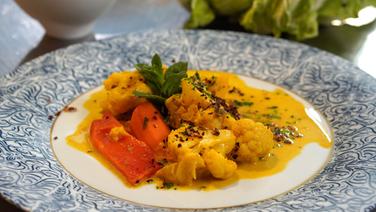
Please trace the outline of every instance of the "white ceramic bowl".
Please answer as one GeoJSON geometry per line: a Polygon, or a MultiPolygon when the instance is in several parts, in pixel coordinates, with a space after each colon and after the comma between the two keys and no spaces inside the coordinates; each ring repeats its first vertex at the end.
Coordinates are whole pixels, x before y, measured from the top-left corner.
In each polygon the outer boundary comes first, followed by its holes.
{"type": "Polygon", "coordinates": [[[91,31],[94,25],[95,19],[101,15],[104,11],[108,9],[114,4],[116,0],[31,0],[15,0],[21,8],[31,16],[38,20],[43,25],[46,30],[46,33],[51,36],[62,39],[76,39],[88,35],[91,31]]]}

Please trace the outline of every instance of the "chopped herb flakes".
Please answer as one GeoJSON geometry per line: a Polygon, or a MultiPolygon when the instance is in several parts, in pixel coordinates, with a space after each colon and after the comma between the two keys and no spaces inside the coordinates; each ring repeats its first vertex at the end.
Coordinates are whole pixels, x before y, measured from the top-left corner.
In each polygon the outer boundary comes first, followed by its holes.
{"type": "Polygon", "coordinates": [[[170,182],[163,182],[163,187],[162,188],[166,189],[170,189],[174,187],[174,184],[170,182]]]}
{"type": "Polygon", "coordinates": [[[251,106],[255,103],[248,101],[242,101],[234,100],[233,102],[236,107],[247,106],[251,106]]]}
{"type": "Polygon", "coordinates": [[[149,119],[145,116],[143,120],[143,129],[146,129],[149,121],[149,119]]]}
{"type": "Polygon", "coordinates": [[[272,124],[268,124],[268,126],[272,132],[274,136],[274,140],[278,142],[282,142],[286,144],[292,144],[294,143],[296,138],[304,137],[303,136],[303,134],[299,132],[297,127],[295,126],[280,127],[276,124],[274,123],[270,123],[272,124]]]}

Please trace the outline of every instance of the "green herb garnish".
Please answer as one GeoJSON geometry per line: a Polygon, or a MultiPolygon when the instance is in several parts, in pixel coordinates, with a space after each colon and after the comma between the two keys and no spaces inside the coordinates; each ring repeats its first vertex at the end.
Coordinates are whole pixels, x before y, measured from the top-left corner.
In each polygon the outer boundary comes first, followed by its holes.
{"type": "Polygon", "coordinates": [[[174,185],[173,183],[169,182],[163,182],[163,188],[168,189],[172,188],[174,185]]]}
{"type": "Polygon", "coordinates": [[[150,100],[154,102],[164,104],[164,103],[166,99],[167,98],[161,97],[163,96],[155,95],[151,94],[138,91],[134,91],[133,94],[138,97],[142,97],[150,100]]]}
{"type": "Polygon", "coordinates": [[[168,98],[173,95],[181,92],[181,80],[187,77],[188,62],[178,62],[171,65],[163,74],[162,62],[158,54],[155,54],[152,59],[151,65],[147,64],[136,64],[135,67],[145,80],[145,83],[149,86],[152,91],[152,94],[136,91],[132,93],[136,96],[142,97],[155,102],[163,103],[168,98]]]}
{"type": "Polygon", "coordinates": [[[253,104],[253,102],[246,101],[242,101],[234,100],[234,102],[233,102],[235,106],[239,107],[244,106],[252,106],[253,104]]]}

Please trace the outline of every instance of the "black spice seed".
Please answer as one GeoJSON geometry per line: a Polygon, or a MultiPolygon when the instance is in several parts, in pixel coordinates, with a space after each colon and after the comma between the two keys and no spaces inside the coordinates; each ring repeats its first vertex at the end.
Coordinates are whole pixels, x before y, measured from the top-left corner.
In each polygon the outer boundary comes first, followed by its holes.
{"type": "Polygon", "coordinates": [[[179,143],[177,146],[178,148],[182,147],[182,144],[179,143]]]}
{"type": "Polygon", "coordinates": [[[73,112],[77,111],[77,108],[70,106],[66,107],[62,110],[65,112],[73,112]]]}
{"type": "Polygon", "coordinates": [[[212,131],[212,133],[215,137],[216,136],[220,135],[220,131],[216,128],[215,127],[212,131]]]}
{"type": "Polygon", "coordinates": [[[57,140],[59,138],[56,136],[52,139],[57,140]]]}
{"type": "Polygon", "coordinates": [[[149,119],[145,116],[143,120],[143,129],[146,129],[149,119]]]}
{"type": "Polygon", "coordinates": [[[51,120],[49,121],[53,120],[53,116],[51,115],[49,115],[48,118],[48,120],[51,120]]]}

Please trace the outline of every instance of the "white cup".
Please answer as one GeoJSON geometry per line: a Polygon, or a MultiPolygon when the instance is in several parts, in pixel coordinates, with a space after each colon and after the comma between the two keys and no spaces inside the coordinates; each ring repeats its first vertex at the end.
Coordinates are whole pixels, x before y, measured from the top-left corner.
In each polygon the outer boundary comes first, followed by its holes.
{"type": "Polygon", "coordinates": [[[15,0],[21,8],[31,16],[38,20],[46,30],[46,33],[50,36],[62,39],[75,39],[83,37],[87,35],[91,32],[95,22],[95,19],[100,16],[103,12],[111,7],[117,0],[15,0]]]}

